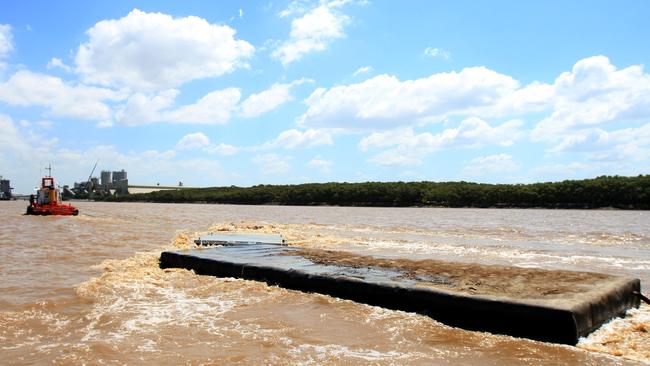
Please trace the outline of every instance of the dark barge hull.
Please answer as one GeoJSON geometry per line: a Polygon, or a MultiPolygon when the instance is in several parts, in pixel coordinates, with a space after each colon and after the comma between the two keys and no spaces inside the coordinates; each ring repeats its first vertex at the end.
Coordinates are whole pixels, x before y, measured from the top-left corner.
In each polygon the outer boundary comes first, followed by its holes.
{"type": "Polygon", "coordinates": [[[483,331],[549,342],[574,345],[580,337],[585,336],[612,318],[623,315],[627,309],[639,306],[639,298],[633,293],[640,290],[640,280],[612,276],[600,286],[596,294],[592,292],[584,296],[572,296],[563,301],[555,301],[551,304],[486,296],[480,296],[415,286],[407,281],[398,281],[390,270],[379,268],[356,268],[314,263],[305,257],[291,254],[298,248],[274,244],[262,244],[246,245],[242,244],[202,249],[161,253],[160,268],[183,268],[192,270],[198,274],[260,281],[290,289],[308,292],[314,292],[386,308],[423,314],[448,325],[471,330],[483,331]]]}

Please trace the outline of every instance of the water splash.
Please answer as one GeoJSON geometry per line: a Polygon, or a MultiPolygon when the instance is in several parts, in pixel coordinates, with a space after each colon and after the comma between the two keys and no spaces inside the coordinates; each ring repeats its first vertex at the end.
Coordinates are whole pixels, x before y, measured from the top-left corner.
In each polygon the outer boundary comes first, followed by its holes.
{"type": "Polygon", "coordinates": [[[585,338],[581,338],[578,344],[580,348],[592,351],[600,352],[644,362],[650,364],[650,305],[643,304],[639,309],[633,309],[629,310],[624,318],[616,318],[605,324],[600,328],[585,338]]]}

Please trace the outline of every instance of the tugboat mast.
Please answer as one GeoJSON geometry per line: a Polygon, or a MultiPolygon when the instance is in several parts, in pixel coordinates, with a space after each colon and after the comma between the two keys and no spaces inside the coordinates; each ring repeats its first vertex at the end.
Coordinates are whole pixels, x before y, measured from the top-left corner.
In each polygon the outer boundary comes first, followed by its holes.
{"type": "Polygon", "coordinates": [[[52,167],[51,169],[51,164],[50,164],[46,167],[45,168],[48,172],[47,178],[48,177],[52,177],[51,173],[52,167]]]}

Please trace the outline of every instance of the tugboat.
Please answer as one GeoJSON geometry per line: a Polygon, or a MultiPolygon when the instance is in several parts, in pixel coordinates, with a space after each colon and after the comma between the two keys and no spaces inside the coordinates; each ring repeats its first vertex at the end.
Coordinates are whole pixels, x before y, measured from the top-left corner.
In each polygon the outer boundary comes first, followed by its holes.
{"type": "Polygon", "coordinates": [[[47,168],[49,171],[48,175],[42,178],[41,187],[37,192],[36,196],[30,194],[30,204],[27,208],[26,214],[31,215],[55,215],[76,216],[79,212],[77,208],[71,205],[61,204],[60,201],[60,193],[55,185],[54,179],[51,175],[51,165],[47,168]]]}

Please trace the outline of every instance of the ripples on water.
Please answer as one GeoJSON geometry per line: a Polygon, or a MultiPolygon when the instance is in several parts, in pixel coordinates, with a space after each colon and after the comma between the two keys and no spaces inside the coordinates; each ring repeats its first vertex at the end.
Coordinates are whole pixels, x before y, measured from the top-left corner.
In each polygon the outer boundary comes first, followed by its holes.
{"type": "Polygon", "coordinates": [[[594,271],[637,277],[650,284],[650,214],[637,211],[595,211],[354,208],[80,203],[80,217],[21,217],[25,202],[0,202],[4,224],[0,231],[0,357],[7,363],[169,363],[271,363],[278,364],[367,363],[502,364],[523,363],[546,364],[626,364],[650,359],[650,306],[634,310],[624,319],[614,320],[573,347],[563,346],[448,327],[424,316],[359,304],[322,295],[297,292],[250,281],[197,276],[186,270],[160,270],[157,263],[160,251],[191,246],[191,240],[199,234],[216,230],[279,232],[293,245],[341,250],[382,257],[427,258],[533,267],[594,271]]]}

